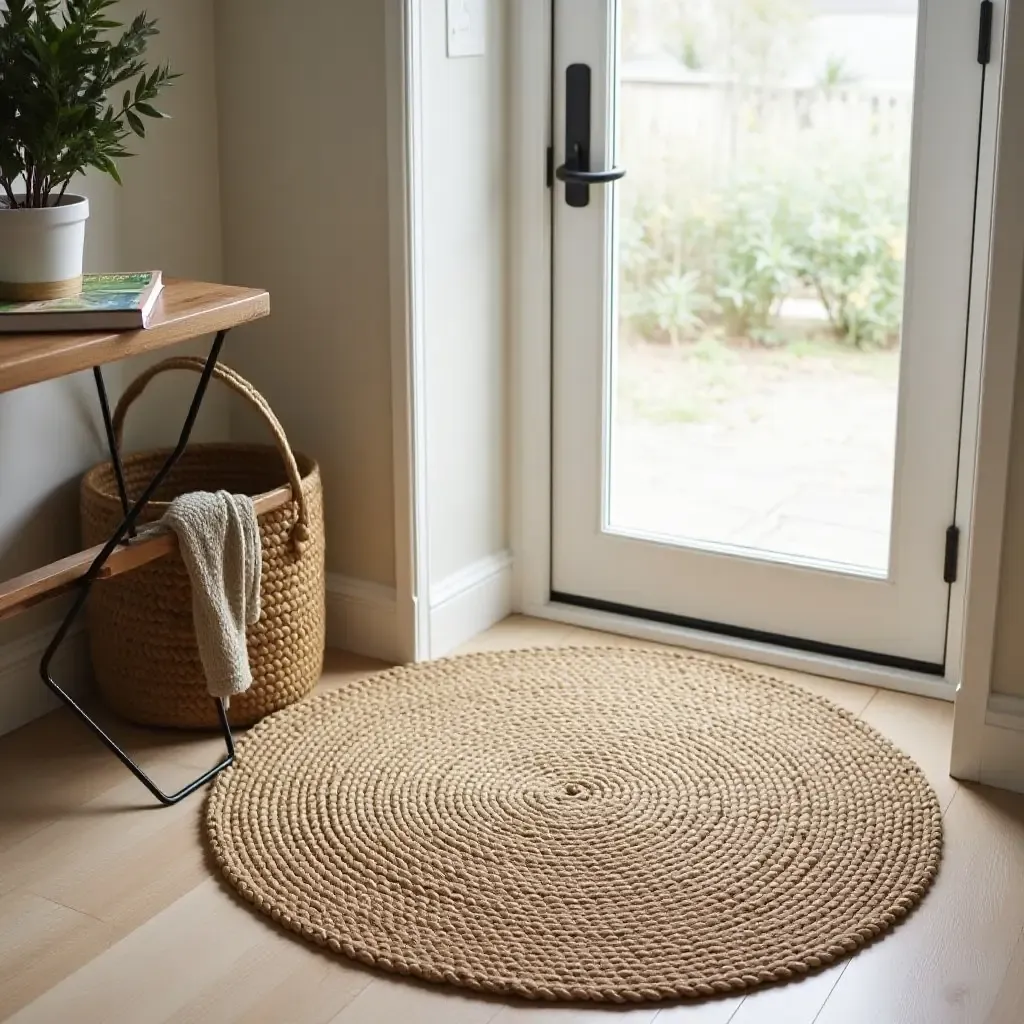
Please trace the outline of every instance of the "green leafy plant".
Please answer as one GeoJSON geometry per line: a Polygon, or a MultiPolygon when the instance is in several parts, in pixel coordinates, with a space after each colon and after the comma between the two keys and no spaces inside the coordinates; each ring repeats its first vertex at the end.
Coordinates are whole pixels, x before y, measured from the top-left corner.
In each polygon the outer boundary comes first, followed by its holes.
{"type": "Polygon", "coordinates": [[[715,311],[709,259],[713,251],[709,234],[712,227],[707,208],[692,200],[701,191],[687,186],[681,174],[671,194],[651,195],[644,190],[624,189],[624,202],[619,226],[620,298],[622,317],[633,335],[650,340],[678,343],[700,337],[715,311]]]}
{"type": "Polygon", "coordinates": [[[841,56],[829,56],[817,82],[818,87],[827,97],[840,88],[854,84],[857,80],[857,76],[849,69],[846,59],[841,56]]]}
{"type": "Polygon", "coordinates": [[[772,340],[772,321],[781,304],[797,282],[799,268],[793,242],[797,230],[791,198],[784,184],[765,177],[736,182],[725,189],[721,198],[714,228],[713,254],[714,296],[725,330],[729,335],[763,342],[772,340]]]}
{"type": "Polygon", "coordinates": [[[165,117],[153,104],[161,91],[177,77],[166,64],[148,71],[144,57],[149,39],[157,34],[157,22],[142,12],[126,27],[106,14],[115,0],[9,0],[0,14],[0,186],[7,206],[40,208],[60,201],[74,175],[95,167],[120,182],[116,161],[132,155],[124,145],[129,136],[145,137],[145,118],[165,117]],[[119,100],[111,101],[107,96],[124,83],[133,83],[119,100]],[[24,201],[16,200],[15,186],[24,182],[24,201]]]}
{"type": "Polygon", "coordinates": [[[700,272],[695,269],[679,274],[672,274],[656,279],[640,292],[631,293],[631,303],[628,313],[631,322],[646,336],[664,337],[674,345],[697,337],[706,324],[700,313],[711,305],[708,297],[703,293],[700,272]]]}
{"type": "Polygon", "coordinates": [[[764,166],[751,176],[703,190],[695,202],[692,185],[682,184],[674,194],[632,197],[624,206],[620,230],[620,289],[622,316],[632,336],[654,341],[699,339],[709,334],[775,345],[791,337],[778,314],[787,296],[818,297],[836,340],[862,348],[887,346],[897,342],[902,311],[906,214],[906,165],[899,158],[835,159],[830,155],[818,163],[772,169],[764,166]]]}
{"type": "Polygon", "coordinates": [[[879,165],[873,172],[861,168],[819,178],[817,200],[810,205],[809,220],[797,244],[801,276],[814,288],[825,309],[837,339],[861,348],[892,345],[898,340],[902,311],[906,214],[906,188],[896,170],[879,165]]]}

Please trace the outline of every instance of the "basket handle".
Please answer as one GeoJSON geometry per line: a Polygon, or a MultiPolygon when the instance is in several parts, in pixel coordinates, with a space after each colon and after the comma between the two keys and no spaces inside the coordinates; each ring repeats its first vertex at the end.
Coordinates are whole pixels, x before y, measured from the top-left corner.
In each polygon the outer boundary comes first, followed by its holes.
{"type": "MultiPolygon", "coordinates": [[[[270,429],[283,462],[293,497],[298,507],[298,518],[292,530],[292,541],[300,552],[309,540],[309,512],[301,481],[301,476],[293,452],[280,422],[263,396],[248,381],[235,371],[220,362],[213,367],[212,376],[245,399],[260,412],[270,429]]],[[[126,387],[113,413],[112,422],[115,438],[119,448],[122,444],[124,421],[129,408],[139,397],[153,378],[169,370],[185,369],[201,374],[205,366],[205,360],[192,356],[176,356],[161,361],[144,370],[126,387]]]]}

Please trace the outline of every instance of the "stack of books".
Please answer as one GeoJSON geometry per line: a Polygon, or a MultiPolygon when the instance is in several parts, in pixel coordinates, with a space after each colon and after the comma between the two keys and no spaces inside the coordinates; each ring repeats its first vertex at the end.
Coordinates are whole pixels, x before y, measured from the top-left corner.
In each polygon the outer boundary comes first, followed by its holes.
{"type": "Polygon", "coordinates": [[[162,285],[160,270],[135,273],[96,274],[84,275],[82,292],[77,296],[21,303],[0,302],[0,333],[22,333],[76,331],[86,332],[97,331],[135,330],[147,328],[162,285]]]}

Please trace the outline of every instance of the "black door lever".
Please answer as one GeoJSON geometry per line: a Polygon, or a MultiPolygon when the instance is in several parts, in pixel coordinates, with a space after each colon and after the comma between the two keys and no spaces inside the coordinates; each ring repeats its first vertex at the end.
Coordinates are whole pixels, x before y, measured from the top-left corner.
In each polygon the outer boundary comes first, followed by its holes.
{"type": "Polygon", "coordinates": [[[584,171],[571,169],[565,165],[560,165],[555,171],[556,178],[564,182],[588,185],[605,183],[617,180],[625,176],[626,172],[625,168],[614,168],[602,171],[584,171]]]}
{"type": "Polygon", "coordinates": [[[586,207],[589,203],[589,185],[611,182],[623,177],[626,173],[625,168],[612,168],[604,170],[590,170],[589,153],[591,130],[591,70],[588,64],[571,64],[566,69],[565,150],[565,163],[555,169],[555,177],[565,183],[565,199],[567,204],[574,207],[586,207]]]}

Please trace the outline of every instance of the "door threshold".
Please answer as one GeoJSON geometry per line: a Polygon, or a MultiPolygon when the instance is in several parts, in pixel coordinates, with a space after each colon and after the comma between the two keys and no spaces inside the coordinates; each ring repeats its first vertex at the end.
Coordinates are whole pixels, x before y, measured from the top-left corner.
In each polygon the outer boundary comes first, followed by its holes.
{"type": "Polygon", "coordinates": [[[844,660],[893,668],[940,678],[945,674],[943,664],[892,655],[887,655],[819,641],[813,641],[788,635],[743,627],[599,599],[560,592],[552,592],[549,599],[553,602],[602,611],[702,632],[844,660]]]}
{"type": "Polygon", "coordinates": [[[906,668],[875,664],[819,652],[801,650],[781,645],[672,624],[606,610],[580,606],[553,599],[541,604],[532,604],[521,609],[523,614],[576,626],[694,650],[734,659],[877,687],[918,696],[951,701],[955,700],[955,686],[942,676],[906,668]]]}

